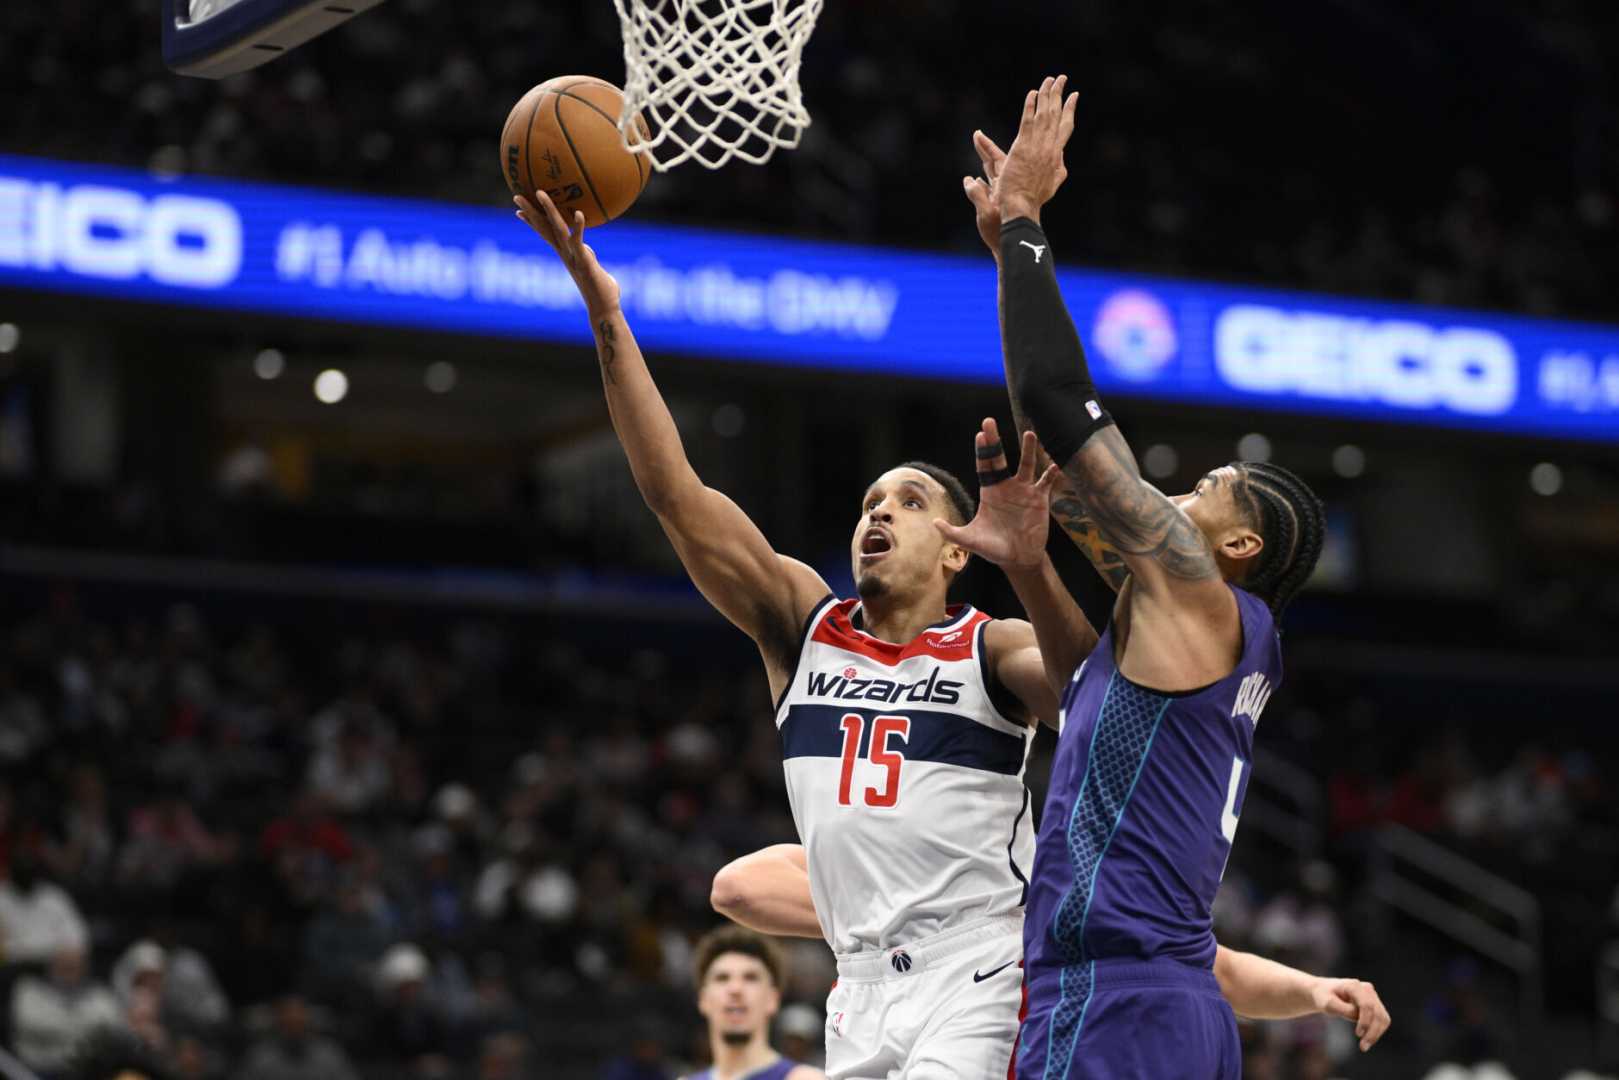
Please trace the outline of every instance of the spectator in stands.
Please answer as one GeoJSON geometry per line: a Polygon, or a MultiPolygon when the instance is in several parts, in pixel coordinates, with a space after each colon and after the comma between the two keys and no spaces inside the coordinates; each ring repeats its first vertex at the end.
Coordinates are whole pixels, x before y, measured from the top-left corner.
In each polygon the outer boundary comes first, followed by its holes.
{"type": "Polygon", "coordinates": [[[1269,1038],[1262,1026],[1244,1020],[1239,1027],[1243,1057],[1241,1075],[1246,1080],[1282,1080],[1282,1060],[1281,1055],[1273,1040],[1269,1038]]]}
{"type": "Polygon", "coordinates": [[[1453,961],[1447,970],[1445,984],[1429,998],[1424,1007],[1424,1029],[1420,1034],[1430,1057],[1448,1059],[1471,1063],[1499,1057],[1503,1049],[1497,1018],[1492,1016],[1482,987],[1477,963],[1470,958],[1453,961]]]}
{"type": "Polygon", "coordinates": [[[46,716],[37,698],[25,692],[17,686],[14,672],[9,664],[0,661],[0,763],[9,768],[24,762],[49,740],[49,726],[46,716]]]}
{"type": "Polygon", "coordinates": [[[454,856],[453,835],[442,824],[433,823],[418,829],[413,838],[413,846],[420,864],[414,876],[412,895],[406,899],[406,916],[411,932],[427,941],[457,940],[467,928],[471,917],[467,883],[454,856]]]}
{"type": "Polygon", "coordinates": [[[420,949],[410,944],[400,944],[389,949],[379,965],[377,998],[370,1021],[369,1044],[378,1057],[401,1071],[397,1075],[433,1076],[445,1071],[455,1047],[451,1026],[441,1007],[428,991],[429,962],[420,949]]]}
{"type": "Polygon", "coordinates": [[[392,781],[386,753],[373,722],[353,713],[345,713],[338,727],[336,736],[317,748],[309,765],[308,786],[338,812],[347,815],[361,814],[370,810],[387,794],[392,781]]]}
{"type": "Polygon", "coordinates": [[[214,972],[212,965],[203,953],[180,940],[175,926],[169,921],[161,921],[153,927],[152,941],[163,951],[165,961],[161,1000],[162,1014],[165,1025],[173,1031],[207,1036],[215,1033],[227,1023],[231,1014],[230,1003],[214,972]]]}
{"type": "Polygon", "coordinates": [[[118,1024],[122,1018],[119,1003],[109,988],[89,977],[85,942],[63,944],[52,957],[45,977],[25,975],[14,986],[11,1003],[12,1042],[21,1061],[40,1073],[53,1076],[65,1071],[75,1047],[96,1028],[118,1024]]]}
{"type": "Polygon", "coordinates": [[[53,874],[70,888],[94,889],[103,885],[112,869],[117,847],[117,836],[113,827],[103,772],[96,764],[85,762],[75,766],[70,774],[67,801],[61,812],[56,830],[46,841],[40,853],[53,874]]]}
{"type": "Polygon", "coordinates": [[[159,1055],[133,1033],[121,1028],[101,1028],[90,1037],[74,1053],[63,1080],[171,1080],[172,1072],[164,1066],[159,1055]]]}
{"type": "Polygon", "coordinates": [[[342,1047],[334,1040],[312,1030],[309,1008],[304,999],[296,995],[287,995],[275,1004],[275,1034],[256,1042],[247,1052],[239,1074],[240,1080],[356,1080],[356,1075],[342,1047]]]}
{"type": "Polygon", "coordinates": [[[369,898],[365,887],[355,875],[349,873],[340,884],[333,898],[324,905],[305,930],[302,953],[310,987],[320,1000],[357,1006],[369,993],[377,964],[392,939],[393,931],[369,898]]]}
{"type": "Polygon", "coordinates": [[[170,1047],[170,1034],[165,1024],[163,1004],[167,958],[164,950],[151,940],[141,940],[129,947],[112,969],[112,986],[121,1007],[124,1024],[150,1046],[165,1053],[170,1047]]]}
{"type": "Polygon", "coordinates": [[[501,953],[490,952],[480,955],[476,962],[470,1007],[464,1021],[468,1042],[492,1037],[504,1033],[522,1032],[530,1026],[528,1016],[513,994],[507,976],[507,965],[501,953]]]}
{"type": "Polygon", "coordinates": [[[529,1068],[530,1050],[528,1040],[520,1034],[513,1032],[504,1032],[489,1036],[483,1040],[479,1061],[477,1080],[529,1080],[533,1075],[529,1068]]]}
{"type": "Polygon", "coordinates": [[[1336,903],[1336,873],[1328,863],[1315,859],[1301,869],[1298,889],[1280,892],[1260,909],[1252,930],[1256,946],[1268,955],[1281,957],[1307,971],[1318,972],[1337,970],[1345,948],[1344,931],[1336,903]]]}
{"type": "Polygon", "coordinates": [[[502,834],[502,855],[489,863],[478,877],[474,892],[474,905],[479,916],[488,923],[524,918],[550,925],[561,925],[572,919],[578,907],[579,893],[577,884],[567,867],[546,857],[546,847],[541,838],[527,822],[519,820],[509,824],[502,834]]]}
{"type": "Polygon", "coordinates": [[[181,792],[173,787],[150,802],[136,808],[130,815],[125,846],[119,857],[119,878],[125,886],[141,892],[167,893],[179,885],[188,874],[213,868],[233,857],[233,845],[228,838],[217,835],[205,825],[181,792]]]}
{"type": "Polygon", "coordinates": [[[629,1020],[626,1042],[627,1048],[625,1053],[609,1062],[602,1070],[599,1080],[668,1080],[669,1072],[665,1063],[667,1038],[661,1024],[651,1017],[639,1016],[629,1020]]]}
{"type": "Polygon", "coordinates": [[[225,1064],[220,1055],[201,1040],[193,1036],[186,1035],[178,1037],[168,1059],[177,1080],[226,1080],[225,1064]]]}
{"type": "Polygon", "coordinates": [[[822,1010],[801,1001],[783,1007],[777,1021],[778,1040],[776,1045],[784,1058],[818,1067],[824,1064],[825,1020],[822,1010]]]}
{"type": "Polygon", "coordinates": [[[345,864],[355,855],[355,847],[343,824],[330,814],[323,798],[315,792],[307,791],[297,797],[290,811],[267,825],[259,841],[260,855],[269,862],[288,902],[299,907],[311,905],[323,895],[341,865],[345,864]]]}
{"type": "Polygon", "coordinates": [[[74,901],[63,889],[42,877],[40,861],[33,848],[19,845],[0,872],[0,961],[6,964],[25,964],[42,965],[64,949],[80,947],[89,939],[88,928],[74,901]]]}

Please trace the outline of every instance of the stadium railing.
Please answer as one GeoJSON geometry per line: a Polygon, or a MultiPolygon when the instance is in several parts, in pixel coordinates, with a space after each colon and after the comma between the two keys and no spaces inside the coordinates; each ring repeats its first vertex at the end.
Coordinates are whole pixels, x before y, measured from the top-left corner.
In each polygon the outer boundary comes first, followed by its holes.
{"type": "Polygon", "coordinates": [[[1517,978],[1521,1032],[1537,1032],[1544,1015],[1541,905],[1531,893],[1407,827],[1391,824],[1379,830],[1372,853],[1371,894],[1383,904],[1423,923],[1513,973],[1517,978]],[[1512,926],[1510,932],[1494,924],[1484,913],[1512,926]],[[1441,895],[1440,887],[1452,895],[1441,895]]]}
{"type": "Polygon", "coordinates": [[[1253,769],[1242,812],[1242,827],[1257,831],[1288,850],[1301,862],[1313,859],[1320,854],[1324,834],[1323,821],[1324,792],[1318,779],[1308,771],[1272,751],[1255,746],[1253,769]]]}

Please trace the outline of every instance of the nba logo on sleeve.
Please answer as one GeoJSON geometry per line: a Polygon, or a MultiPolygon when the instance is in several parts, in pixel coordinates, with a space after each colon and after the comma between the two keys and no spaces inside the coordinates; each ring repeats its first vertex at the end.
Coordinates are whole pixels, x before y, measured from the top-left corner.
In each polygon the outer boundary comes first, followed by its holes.
{"type": "Polygon", "coordinates": [[[1273,689],[1262,672],[1254,672],[1244,678],[1240,685],[1232,715],[1233,719],[1247,715],[1255,728],[1262,712],[1269,699],[1273,689]]]}

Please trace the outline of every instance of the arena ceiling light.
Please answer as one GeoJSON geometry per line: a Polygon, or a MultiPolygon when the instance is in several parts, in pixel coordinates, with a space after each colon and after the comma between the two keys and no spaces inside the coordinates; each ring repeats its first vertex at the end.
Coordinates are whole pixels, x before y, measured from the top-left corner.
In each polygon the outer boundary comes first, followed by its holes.
{"type": "Polygon", "coordinates": [[[254,357],[254,373],[262,380],[273,380],[279,377],[285,370],[285,356],[279,349],[267,348],[262,350],[254,357]]]}
{"type": "Polygon", "coordinates": [[[1174,447],[1167,444],[1160,443],[1149,446],[1142,456],[1141,464],[1149,476],[1160,480],[1170,478],[1179,467],[1179,457],[1174,447]]]}
{"type": "Polygon", "coordinates": [[[1336,448],[1332,454],[1332,466],[1338,476],[1349,479],[1359,478],[1365,471],[1367,460],[1365,452],[1358,446],[1353,444],[1345,444],[1336,448]]]}
{"type": "Polygon", "coordinates": [[[326,369],[319,373],[314,381],[313,388],[316,398],[324,404],[332,405],[340,402],[347,396],[349,389],[349,380],[346,374],[339,369],[326,369]]]}
{"type": "Polygon", "coordinates": [[[1563,488],[1563,472],[1557,465],[1547,462],[1541,462],[1532,467],[1529,473],[1529,485],[1536,494],[1547,497],[1555,495],[1563,488]]]}
{"type": "Polygon", "coordinates": [[[164,59],[170,69],[180,74],[217,79],[255,68],[379,5],[384,0],[161,0],[163,25],[162,32],[164,59]]]}

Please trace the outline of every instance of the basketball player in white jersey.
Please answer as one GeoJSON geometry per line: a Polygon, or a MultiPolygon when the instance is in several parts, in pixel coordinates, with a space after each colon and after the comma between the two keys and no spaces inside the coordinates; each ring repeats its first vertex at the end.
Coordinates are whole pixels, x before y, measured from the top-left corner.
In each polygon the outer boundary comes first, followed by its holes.
{"type": "Polygon", "coordinates": [[[1022,1004],[1020,970],[1022,910],[1033,841],[1023,772],[1032,719],[1055,717],[1055,697],[1028,622],[993,619],[966,606],[947,606],[946,591],[969,557],[934,528],[936,517],[964,525],[972,516],[972,500],[951,474],[920,462],[894,468],[877,478],[850,509],[857,515],[850,550],[858,598],[838,600],[813,568],[778,553],[736,504],[698,479],[620,308],[618,286],[584,242],[582,214],[570,226],[542,193],[539,208],[518,199],[519,213],[563,258],[588,308],[611,417],[639,489],[704,597],[758,644],[776,706],[792,809],[803,843],[821,932],[838,956],[839,980],[827,1002],[827,1073],[835,1079],[904,1076],[914,1080],[973,1080],[1005,1074],[1022,1004]]]}

